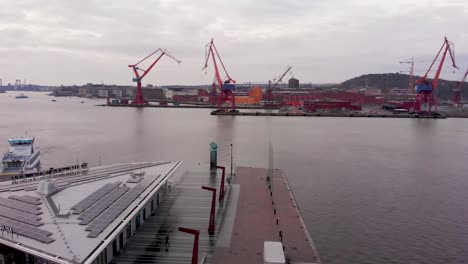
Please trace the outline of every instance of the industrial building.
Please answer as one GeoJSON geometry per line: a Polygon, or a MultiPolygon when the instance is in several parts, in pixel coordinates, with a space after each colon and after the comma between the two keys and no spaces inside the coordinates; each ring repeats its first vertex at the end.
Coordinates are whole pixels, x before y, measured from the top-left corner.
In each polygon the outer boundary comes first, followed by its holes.
{"type": "Polygon", "coordinates": [[[0,182],[0,228],[2,232],[0,238],[0,263],[64,263],[108,264],[119,253],[127,242],[154,211],[158,210],[160,202],[168,192],[168,180],[182,162],[136,162],[134,163],[123,163],[87,169],[86,164],[51,170],[46,172],[19,176],[9,181],[0,182]]]}
{"type": "MultiPolygon", "coordinates": [[[[73,90],[73,95],[83,97],[111,98],[124,99],[133,99],[135,95],[135,87],[131,86],[117,85],[88,84],[87,84],[86,85],[70,89],[70,87],[64,87],[55,92],[61,94],[66,90],[73,90]]],[[[142,92],[147,100],[165,100],[166,98],[164,91],[160,88],[154,87],[151,84],[146,87],[142,87],[142,92]]]]}
{"type": "Polygon", "coordinates": [[[349,101],[329,99],[327,100],[314,100],[304,101],[303,104],[304,111],[308,112],[323,111],[329,112],[332,111],[358,110],[362,110],[361,106],[357,105],[352,105],[350,101],[349,101]]]}
{"type": "Polygon", "coordinates": [[[263,90],[260,86],[257,86],[253,87],[248,90],[248,94],[244,95],[239,95],[235,92],[235,100],[236,104],[242,104],[246,105],[259,104],[262,99],[263,95],[263,90]]]}
{"type": "Polygon", "coordinates": [[[293,77],[289,79],[288,82],[288,88],[299,88],[300,82],[299,84],[299,80],[293,77]]]}

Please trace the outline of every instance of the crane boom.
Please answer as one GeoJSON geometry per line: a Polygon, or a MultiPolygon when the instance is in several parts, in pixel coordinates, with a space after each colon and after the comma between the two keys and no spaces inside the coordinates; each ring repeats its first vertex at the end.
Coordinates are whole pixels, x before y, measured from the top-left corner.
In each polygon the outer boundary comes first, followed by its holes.
{"type": "Polygon", "coordinates": [[[273,85],[272,88],[275,88],[278,84],[279,83],[281,82],[284,77],[292,68],[292,66],[289,66],[286,70],[280,77],[273,85]]]}
{"type": "Polygon", "coordinates": [[[276,82],[272,85],[271,86],[271,81],[269,81],[269,85],[267,89],[267,93],[266,100],[267,102],[271,102],[273,100],[272,95],[273,90],[282,80],[287,73],[291,70],[292,66],[288,66],[288,67],[280,77],[280,78],[276,80],[276,82]]]}
{"type": "Polygon", "coordinates": [[[165,55],[171,58],[177,62],[180,63],[182,62],[180,61],[170,54],[167,50],[159,48],[158,49],[147,56],[141,60],[134,64],[128,65],[128,67],[132,68],[136,77],[134,79],[133,77],[133,82],[137,82],[137,88],[134,101],[133,100],[133,104],[141,105],[146,103],[146,101],[144,100],[141,88],[141,82],[144,77],[149,73],[162,57],[165,55]],[[159,52],[161,52],[161,53],[157,58],[146,70],[144,69],[139,68],[138,65],[149,58],[159,52]],[[139,71],[140,71],[144,73],[140,75],[139,71]]]}
{"type": "Polygon", "coordinates": [[[432,83],[432,88],[433,90],[437,89],[439,77],[446,57],[447,53],[449,53],[452,63],[452,67],[458,69],[455,62],[454,49],[452,48],[454,45],[451,41],[450,43],[446,37],[445,36],[444,42],[439,50],[439,51],[428,69],[424,76],[417,80],[416,82],[417,84],[421,84],[426,83],[427,76],[430,71],[435,63],[440,54],[441,54],[442,50],[444,50],[437,70],[432,83]]]}

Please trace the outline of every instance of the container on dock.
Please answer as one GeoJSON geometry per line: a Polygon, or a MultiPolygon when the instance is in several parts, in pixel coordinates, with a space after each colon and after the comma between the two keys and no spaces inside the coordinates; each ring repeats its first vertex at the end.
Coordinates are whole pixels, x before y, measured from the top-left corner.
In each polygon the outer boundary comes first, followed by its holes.
{"type": "Polygon", "coordinates": [[[119,100],[117,99],[112,99],[111,102],[111,104],[119,104],[119,100]]]}
{"type": "Polygon", "coordinates": [[[120,104],[124,104],[125,105],[129,104],[129,100],[127,99],[121,99],[120,102],[120,104]]]}

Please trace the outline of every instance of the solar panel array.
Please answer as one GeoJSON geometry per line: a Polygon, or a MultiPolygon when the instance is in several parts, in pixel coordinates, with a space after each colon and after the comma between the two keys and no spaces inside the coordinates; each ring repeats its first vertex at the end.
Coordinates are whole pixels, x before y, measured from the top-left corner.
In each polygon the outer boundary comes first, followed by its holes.
{"type": "Polygon", "coordinates": [[[32,225],[37,227],[42,225],[44,224],[39,221],[41,218],[36,215],[34,215],[2,206],[0,206],[0,216],[1,216],[14,220],[24,223],[32,225]]]}
{"type": "Polygon", "coordinates": [[[160,174],[156,177],[146,178],[134,187],[123,196],[106,210],[88,226],[85,230],[88,231],[92,231],[87,235],[92,238],[96,237],[126,209],[132,202],[136,200],[138,196],[150,186],[154,181],[160,177],[160,174]]]}
{"type": "Polygon", "coordinates": [[[79,202],[71,208],[71,209],[75,210],[73,214],[79,214],[81,213],[87,209],[92,205],[94,204],[103,197],[121,184],[121,182],[115,182],[113,183],[108,183],[103,186],[96,191],[79,202]]]}
{"type": "Polygon", "coordinates": [[[20,215],[26,218],[26,217],[30,219],[37,220],[37,221],[41,220],[41,216],[39,215],[35,215],[21,211],[13,209],[0,205],[0,214],[4,215],[3,214],[3,212],[9,212],[9,210],[14,210],[16,215],[20,215]]]}
{"type": "Polygon", "coordinates": [[[77,218],[83,220],[78,224],[83,225],[87,225],[99,215],[106,209],[114,203],[114,202],[128,191],[130,190],[130,188],[125,186],[116,189],[101,199],[96,203],[90,207],[82,214],[77,218]]]}
{"type": "Polygon", "coordinates": [[[35,215],[41,214],[40,207],[35,205],[32,205],[28,203],[22,202],[16,200],[0,197],[0,205],[21,211],[29,213],[35,215]]]}
{"type": "Polygon", "coordinates": [[[28,195],[19,196],[15,195],[14,195],[7,197],[10,199],[16,200],[24,202],[35,205],[40,205],[42,203],[40,198],[28,195]]]}
{"type": "Polygon", "coordinates": [[[50,243],[56,240],[52,239],[54,238],[48,237],[53,234],[52,233],[44,230],[39,229],[35,227],[7,218],[0,216],[0,224],[3,225],[7,226],[12,227],[14,233],[20,234],[21,235],[27,237],[46,243],[50,243]]]}

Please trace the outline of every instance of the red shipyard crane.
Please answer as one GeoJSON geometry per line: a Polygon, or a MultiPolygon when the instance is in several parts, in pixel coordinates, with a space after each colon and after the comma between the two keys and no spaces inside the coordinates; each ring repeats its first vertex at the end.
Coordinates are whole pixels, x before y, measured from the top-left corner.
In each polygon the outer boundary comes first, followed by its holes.
{"type": "Polygon", "coordinates": [[[414,111],[418,113],[422,111],[421,110],[422,104],[428,103],[428,112],[431,112],[431,108],[434,107],[434,110],[437,111],[438,102],[435,96],[435,92],[437,88],[440,75],[447,53],[449,53],[452,63],[452,67],[458,69],[455,62],[454,52],[453,48],[454,44],[448,41],[445,36],[444,42],[438,53],[427,71],[424,76],[417,80],[415,90],[417,94],[414,103],[414,111]],[[427,80],[427,76],[432,67],[441,53],[442,53],[441,59],[432,83],[427,80]]]}
{"type": "Polygon", "coordinates": [[[291,70],[292,66],[289,66],[286,70],[280,77],[280,78],[275,81],[276,82],[272,84],[272,83],[270,80],[269,82],[266,95],[266,101],[268,102],[272,102],[273,100],[272,92],[282,80],[287,73],[291,70]]]}
{"type": "Polygon", "coordinates": [[[235,85],[236,81],[230,77],[218,52],[214,43],[212,38],[211,42],[206,45],[205,56],[205,64],[202,70],[205,70],[208,66],[208,62],[211,55],[215,71],[215,78],[217,82],[217,86],[219,87],[221,91],[218,97],[217,102],[218,111],[223,111],[227,110],[226,104],[231,104],[231,111],[237,111],[235,104],[235,98],[233,93],[236,87],[235,85]],[[218,59],[226,75],[226,78],[222,79],[219,72],[218,65],[216,58],[218,59]]]}
{"type": "Polygon", "coordinates": [[[461,103],[461,89],[468,75],[468,69],[467,69],[461,80],[457,86],[457,88],[455,88],[453,92],[453,96],[452,99],[455,106],[463,106],[459,103],[461,103]]]}
{"type": "Polygon", "coordinates": [[[165,55],[171,58],[179,63],[181,62],[168,53],[168,51],[160,48],[155,51],[135,64],[131,65],[128,65],[128,67],[132,68],[134,72],[136,77],[134,79],[133,77],[133,82],[137,82],[137,88],[134,101],[133,100],[133,104],[140,105],[146,104],[147,102],[143,97],[142,91],[141,84],[142,79],[147,75],[160,59],[165,55]],[[156,59],[145,71],[145,69],[141,69],[137,66],[141,63],[157,53],[160,52],[159,56],[156,59]],[[141,76],[140,72],[142,72],[141,76]]]}

